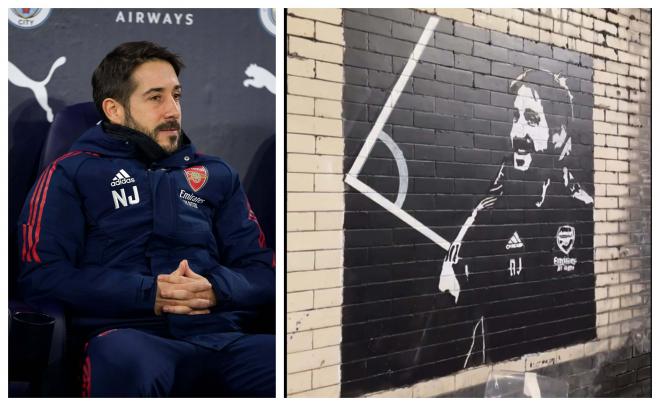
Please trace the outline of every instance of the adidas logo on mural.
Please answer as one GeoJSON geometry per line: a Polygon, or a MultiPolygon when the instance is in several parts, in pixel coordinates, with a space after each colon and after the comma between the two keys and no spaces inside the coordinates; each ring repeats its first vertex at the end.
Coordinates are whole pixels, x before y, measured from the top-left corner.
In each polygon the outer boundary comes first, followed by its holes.
{"type": "Polygon", "coordinates": [[[506,250],[517,248],[522,248],[525,246],[524,245],[517,232],[517,230],[511,237],[508,242],[506,246],[506,250]]]}

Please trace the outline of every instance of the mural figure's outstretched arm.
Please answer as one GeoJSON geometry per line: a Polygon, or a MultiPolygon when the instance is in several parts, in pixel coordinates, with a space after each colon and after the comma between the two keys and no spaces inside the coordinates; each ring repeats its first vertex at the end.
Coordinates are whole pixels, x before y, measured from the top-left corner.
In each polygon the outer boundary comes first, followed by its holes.
{"type": "Polygon", "coordinates": [[[456,303],[460,294],[460,287],[454,269],[454,265],[460,261],[459,253],[463,239],[468,230],[473,224],[479,211],[493,206],[499,196],[488,196],[480,201],[471,214],[466,220],[452,244],[443,262],[438,288],[441,292],[448,291],[455,299],[456,303]]]}

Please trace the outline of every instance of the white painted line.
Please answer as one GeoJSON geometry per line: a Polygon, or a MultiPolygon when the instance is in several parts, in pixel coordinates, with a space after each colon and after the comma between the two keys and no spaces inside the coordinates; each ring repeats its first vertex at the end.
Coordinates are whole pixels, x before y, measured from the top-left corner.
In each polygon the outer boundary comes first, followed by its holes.
{"type": "Polygon", "coordinates": [[[365,163],[378,137],[382,130],[399,98],[402,91],[406,85],[412,73],[419,58],[422,54],[436,27],[439,21],[438,17],[431,17],[427,23],[421,36],[406,64],[401,74],[380,113],[353,165],[349,172],[353,176],[357,177],[365,163]]]}
{"type": "Polygon", "coordinates": [[[400,208],[402,207],[407,194],[408,184],[408,172],[407,163],[401,150],[391,137],[386,132],[382,131],[379,135],[379,139],[387,146],[394,157],[396,162],[399,176],[399,182],[397,199],[394,204],[400,208]]]}
{"type": "Polygon", "coordinates": [[[388,200],[379,193],[355,177],[350,174],[346,174],[345,182],[357,190],[376,203],[383,207],[421,233],[438,245],[447,251],[450,247],[450,243],[399,207],[392,202],[388,200]]]}
{"type": "Polygon", "coordinates": [[[401,207],[404,201],[407,191],[408,180],[407,175],[407,165],[400,149],[388,134],[384,133],[382,130],[408,81],[419,59],[432,36],[439,21],[438,17],[430,17],[419,40],[415,46],[400,76],[392,90],[366,140],[345,178],[345,182],[350,185],[418,231],[445,250],[449,250],[450,243],[406,212],[401,207]],[[391,151],[397,163],[400,181],[396,203],[390,201],[361,181],[357,179],[375,143],[380,138],[391,151]]]}

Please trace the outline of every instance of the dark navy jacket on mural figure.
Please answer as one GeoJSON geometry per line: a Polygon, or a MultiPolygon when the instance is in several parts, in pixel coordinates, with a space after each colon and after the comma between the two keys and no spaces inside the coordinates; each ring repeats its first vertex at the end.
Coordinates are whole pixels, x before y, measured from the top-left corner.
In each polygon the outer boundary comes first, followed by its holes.
{"type": "Polygon", "coordinates": [[[96,321],[97,330],[126,326],[134,327],[159,325],[172,336],[209,348],[219,349],[253,329],[262,309],[274,304],[274,255],[266,246],[264,238],[235,172],[219,158],[199,154],[183,133],[181,149],[168,156],[146,135],[121,126],[104,123],[89,130],[78,139],[69,152],[56,160],[46,168],[29,194],[20,217],[22,271],[19,283],[27,302],[48,299],[61,302],[73,317],[96,321]],[[188,259],[191,270],[209,279],[217,298],[217,304],[208,315],[154,315],[157,275],[173,273],[182,259],[188,259]]]}
{"type": "Polygon", "coordinates": [[[581,187],[565,167],[531,168],[524,172],[515,169],[505,162],[501,165],[487,197],[482,199],[465,222],[451,246],[443,262],[439,285],[439,290],[453,296],[451,301],[457,310],[463,312],[463,320],[472,320],[464,328],[463,336],[468,335],[472,338],[464,341],[465,366],[488,361],[493,362],[593,338],[595,334],[595,317],[593,259],[593,200],[581,187]]]}

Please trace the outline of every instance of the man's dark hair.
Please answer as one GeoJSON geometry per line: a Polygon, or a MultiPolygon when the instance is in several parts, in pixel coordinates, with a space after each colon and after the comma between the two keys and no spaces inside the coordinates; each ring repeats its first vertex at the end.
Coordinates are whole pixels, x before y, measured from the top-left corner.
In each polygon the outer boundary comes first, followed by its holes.
{"type": "Polygon", "coordinates": [[[540,98],[550,130],[556,130],[562,125],[566,125],[575,118],[574,107],[571,90],[564,84],[560,83],[562,77],[545,70],[530,70],[525,71],[527,72],[512,83],[510,87],[510,93],[516,95],[520,87],[524,85],[536,91],[540,98]]]}
{"type": "Polygon", "coordinates": [[[146,41],[124,43],[118,46],[105,57],[94,71],[92,78],[93,99],[96,107],[100,114],[107,119],[102,107],[103,99],[110,98],[116,100],[128,109],[130,96],[137,86],[130,78],[136,68],[147,61],[162,60],[170,63],[178,77],[181,69],[185,66],[180,56],[154,43],[146,41]]]}

